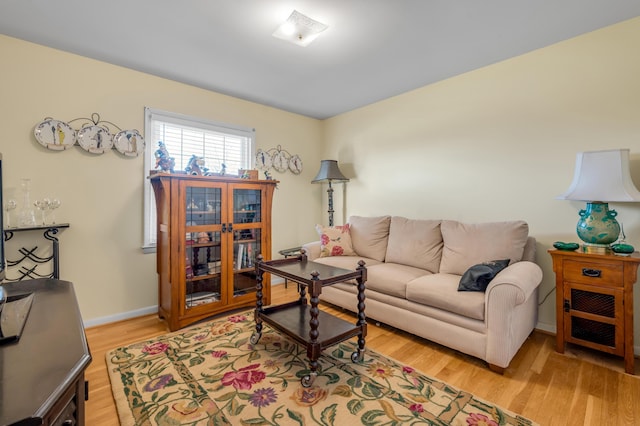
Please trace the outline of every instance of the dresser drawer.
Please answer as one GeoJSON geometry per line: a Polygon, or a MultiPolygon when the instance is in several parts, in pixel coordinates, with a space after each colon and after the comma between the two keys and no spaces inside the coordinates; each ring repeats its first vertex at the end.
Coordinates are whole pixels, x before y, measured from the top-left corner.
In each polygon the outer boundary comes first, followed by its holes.
{"type": "Polygon", "coordinates": [[[599,262],[588,262],[566,259],[563,263],[563,277],[564,281],[569,282],[597,285],[603,285],[619,287],[623,286],[623,266],[622,262],[609,263],[599,262]]]}

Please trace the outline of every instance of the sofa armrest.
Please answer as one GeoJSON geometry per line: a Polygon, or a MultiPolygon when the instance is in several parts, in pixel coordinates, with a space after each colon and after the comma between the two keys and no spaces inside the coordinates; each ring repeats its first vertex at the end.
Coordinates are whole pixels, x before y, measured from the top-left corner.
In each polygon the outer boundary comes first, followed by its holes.
{"type": "Polygon", "coordinates": [[[490,283],[485,294],[485,321],[487,333],[486,361],[492,366],[502,369],[507,367],[510,361],[533,330],[537,322],[538,305],[537,288],[541,282],[543,274],[541,268],[535,263],[528,261],[520,261],[505,268],[490,283]]]}
{"type": "Polygon", "coordinates": [[[303,248],[306,252],[307,258],[310,262],[320,257],[321,249],[321,242],[319,241],[314,241],[302,245],[302,250],[303,248]]]}
{"type": "Polygon", "coordinates": [[[491,297],[493,292],[499,292],[506,289],[501,286],[509,286],[513,288],[513,305],[518,305],[524,303],[536,291],[542,280],[542,269],[535,263],[528,261],[521,261],[510,265],[499,273],[494,278],[489,284],[486,291],[485,301],[488,306],[491,297]]]}

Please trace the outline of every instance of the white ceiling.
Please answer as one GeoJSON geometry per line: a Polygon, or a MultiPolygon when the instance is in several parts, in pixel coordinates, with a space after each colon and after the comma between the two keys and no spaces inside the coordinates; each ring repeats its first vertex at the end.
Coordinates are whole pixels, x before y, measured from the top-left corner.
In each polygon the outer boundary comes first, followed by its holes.
{"type": "Polygon", "coordinates": [[[2,0],[0,4],[0,33],[25,40],[308,116],[323,119],[444,79],[640,15],[640,0],[230,0],[2,0]],[[270,36],[276,28],[294,9],[330,27],[308,47],[301,47],[270,36]]]}

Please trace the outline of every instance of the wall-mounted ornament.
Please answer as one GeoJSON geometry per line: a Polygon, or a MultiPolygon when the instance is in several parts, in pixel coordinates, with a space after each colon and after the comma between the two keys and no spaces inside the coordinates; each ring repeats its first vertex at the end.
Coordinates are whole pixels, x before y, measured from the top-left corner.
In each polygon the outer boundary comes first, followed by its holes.
{"type": "Polygon", "coordinates": [[[258,149],[256,153],[255,162],[256,168],[265,171],[265,172],[272,168],[279,172],[283,173],[289,170],[295,174],[299,174],[302,172],[303,166],[302,160],[299,155],[292,155],[287,151],[282,149],[280,145],[276,146],[278,147],[267,150],[258,149]]]}
{"type": "Polygon", "coordinates": [[[34,134],[37,141],[46,148],[53,150],[66,150],[73,146],[76,142],[76,132],[68,123],[53,119],[48,117],[35,126],[34,134]]]}
{"type": "Polygon", "coordinates": [[[65,150],[77,144],[83,149],[93,154],[101,154],[114,148],[120,153],[126,156],[133,157],[137,156],[144,151],[144,139],[138,130],[123,130],[112,122],[101,120],[99,114],[93,113],[90,118],[78,118],[65,122],[48,117],[36,125],[34,132],[36,140],[43,146],[51,150],[65,150]],[[75,122],[80,122],[80,127],[77,131],[70,125],[75,122]]]}
{"type": "Polygon", "coordinates": [[[88,125],[90,126],[82,127],[77,133],[77,141],[80,147],[93,154],[102,154],[113,147],[113,137],[106,127],[95,125],[88,125]]]}

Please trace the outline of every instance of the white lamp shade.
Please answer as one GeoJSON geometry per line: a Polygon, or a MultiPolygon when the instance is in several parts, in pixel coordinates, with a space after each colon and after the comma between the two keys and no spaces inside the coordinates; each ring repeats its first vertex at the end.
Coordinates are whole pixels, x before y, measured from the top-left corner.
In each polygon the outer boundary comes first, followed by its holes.
{"type": "Polygon", "coordinates": [[[635,186],[630,176],[629,157],[629,149],[581,152],[577,154],[575,170],[573,181],[567,191],[555,198],[590,202],[594,201],[607,202],[640,202],[640,193],[635,186]]]}

